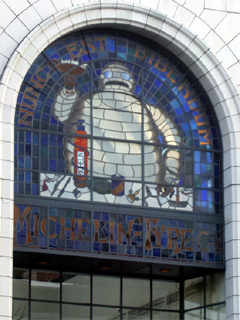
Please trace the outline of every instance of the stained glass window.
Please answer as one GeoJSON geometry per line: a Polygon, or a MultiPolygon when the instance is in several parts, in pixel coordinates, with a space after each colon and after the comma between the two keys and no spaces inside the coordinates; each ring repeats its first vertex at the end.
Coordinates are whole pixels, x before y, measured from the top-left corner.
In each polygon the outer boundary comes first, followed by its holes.
{"type": "MultiPolygon", "coordinates": [[[[221,150],[218,126],[210,101],[193,75],[181,62],[159,45],[153,44],[138,36],[118,31],[95,30],[78,33],[56,40],[38,56],[26,74],[18,96],[15,120],[15,190],[16,200],[21,198],[20,206],[33,202],[33,215],[37,209],[39,218],[44,220],[44,201],[55,200],[54,207],[58,207],[57,200],[71,201],[71,207],[97,203],[105,207],[105,215],[98,218],[89,206],[89,218],[83,218],[83,213],[49,208],[48,213],[48,231],[40,233],[36,241],[38,247],[47,247],[53,249],[73,250],[114,253],[127,255],[128,251],[137,256],[158,257],[171,256],[169,246],[162,243],[162,252],[159,248],[157,237],[149,237],[149,251],[143,240],[141,233],[144,227],[141,210],[150,210],[144,213],[144,225],[155,231],[175,219],[177,228],[182,228],[178,225],[183,219],[179,217],[181,213],[206,216],[207,232],[218,234],[222,227],[215,223],[216,214],[220,217],[222,212],[221,195],[222,182],[221,175],[221,150]],[[127,248],[108,240],[104,243],[90,240],[98,223],[102,226],[103,237],[110,237],[111,221],[118,221],[119,215],[112,217],[111,210],[106,208],[117,204],[126,218],[134,215],[133,225],[141,225],[141,229],[131,248],[127,248]],[[85,219],[86,232],[79,243],[71,243],[71,236],[77,241],[74,233],[67,235],[61,241],[61,227],[66,223],[71,231],[77,219],[85,219]],[[45,239],[47,233],[58,236],[45,239]],[[167,214],[176,215],[165,221],[167,214]]],[[[199,235],[203,227],[202,218],[188,229],[186,220],[182,222],[189,249],[182,253],[183,259],[212,261],[210,256],[202,257],[207,252],[216,252],[214,244],[210,249],[208,241],[205,252],[197,251],[197,235],[193,245],[190,229],[199,235]]],[[[15,224],[19,231],[24,231],[24,226],[15,224]]],[[[219,262],[222,258],[214,256],[213,260],[219,262]]],[[[24,207],[17,207],[19,212],[24,212],[24,207]]],[[[16,235],[18,245],[21,237],[16,235]]]]}

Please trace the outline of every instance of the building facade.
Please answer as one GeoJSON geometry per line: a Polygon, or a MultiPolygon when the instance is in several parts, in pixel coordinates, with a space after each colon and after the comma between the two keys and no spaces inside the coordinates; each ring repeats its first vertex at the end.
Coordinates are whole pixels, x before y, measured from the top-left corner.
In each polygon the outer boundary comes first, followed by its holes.
{"type": "MultiPolygon", "coordinates": [[[[53,300],[52,319],[74,319],[74,310],[85,319],[106,319],[107,312],[119,306],[118,314],[109,312],[109,319],[132,319],[134,314],[139,319],[177,318],[202,319],[218,317],[229,319],[239,319],[239,288],[238,247],[240,239],[238,233],[238,151],[239,87],[238,72],[240,51],[238,47],[240,6],[237,1],[229,0],[216,1],[200,0],[196,3],[186,0],[128,1],[51,1],[46,0],[13,2],[1,0],[1,7],[1,123],[1,139],[0,290],[0,318],[39,318],[43,308],[47,309],[53,300]],[[169,287],[176,282],[179,286],[178,296],[169,307],[158,307],[156,303],[161,297],[156,292],[167,280],[169,287]],[[66,291],[66,284],[80,273],[84,273],[86,297],[79,305],[74,299],[74,291],[66,291]],[[60,298],[47,298],[36,283],[41,282],[39,274],[61,284],[51,287],[60,298]],[[118,300],[106,302],[95,288],[109,287],[101,277],[111,280],[120,289],[112,294],[118,300]],[[149,298],[136,305],[130,301],[131,294],[142,300],[136,293],[148,280],[149,298]],[[202,283],[198,299],[183,303],[192,288],[191,279],[200,279],[193,282],[195,289],[202,283]],[[169,90],[172,94],[178,89],[178,100],[168,98],[172,110],[163,101],[169,90]],[[108,107],[109,103],[124,109],[113,116],[108,107]],[[171,231],[171,240],[164,248],[163,232],[171,231]],[[158,116],[153,104],[160,100],[164,110],[158,116]],[[112,169],[112,151],[115,159],[121,153],[120,165],[112,169]],[[191,113],[193,118],[186,121],[181,119],[182,111],[191,113]],[[186,137],[188,129],[196,144],[188,145],[186,137]],[[107,241],[101,233],[106,226],[111,229],[107,241]],[[161,245],[157,246],[157,228],[161,229],[161,245]],[[133,273],[135,282],[129,276],[129,270],[146,270],[133,273]],[[206,166],[212,166],[212,175],[203,171],[206,166]],[[55,136],[61,137],[61,143],[55,148],[55,136]],[[109,150],[109,141],[114,141],[115,149],[109,150]],[[66,240],[74,238],[74,249],[66,240]],[[34,169],[34,157],[41,167],[34,169]],[[126,139],[121,137],[122,132],[130,132],[126,139]],[[190,163],[194,163],[192,172],[188,170],[190,163]],[[112,127],[112,120],[115,116],[118,120],[112,127]],[[225,282],[220,280],[225,269],[225,282]],[[116,241],[114,231],[115,225],[118,231],[116,241]],[[47,262],[47,267],[40,266],[40,262],[47,262]],[[109,270],[106,276],[102,273],[104,268],[109,270]],[[155,130],[159,140],[153,140],[155,130]],[[14,178],[14,158],[17,174],[14,178]],[[170,273],[166,276],[160,273],[164,270],[170,273]],[[29,147],[36,150],[28,155],[29,147]],[[78,207],[78,197],[81,204],[81,213],[78,207]],[[17,130],[14,141],[14,125],[17,130]],[[143,308],[145,313],[136,313],[143,308]],[[185,170],[181,177],[181,167],[185,170]],[[22,287],[26,295],[21,295],[22,287]]],[[[175,292],[166,290],[165,295],[175,292]]]]}

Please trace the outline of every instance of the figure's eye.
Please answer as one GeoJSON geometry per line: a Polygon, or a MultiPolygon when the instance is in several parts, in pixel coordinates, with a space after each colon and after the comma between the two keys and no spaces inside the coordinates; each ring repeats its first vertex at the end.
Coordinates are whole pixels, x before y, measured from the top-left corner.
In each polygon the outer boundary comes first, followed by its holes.
{"type": "Polygon", "coordinates": [[[127,73],[122,73],[121,75],[123,79],[129,81],[130,79],[130,75],[127,73]]]}
{"type": "Polygon", "coordinates": [[[113,76],[113,72],[111,71],[105,71],[104,73],[104,77],[107,78],[111,78],[113,76]]]}

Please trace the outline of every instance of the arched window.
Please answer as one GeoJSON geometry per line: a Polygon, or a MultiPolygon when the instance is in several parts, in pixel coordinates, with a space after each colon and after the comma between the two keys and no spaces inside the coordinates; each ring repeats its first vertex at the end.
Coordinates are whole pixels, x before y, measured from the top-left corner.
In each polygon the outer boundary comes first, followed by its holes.
{"type": "Polygon", "coordinates": [[[45,248],[50,252],[70,251],[74,254],[98,253],[131,257],[141,260],[152,258],[159,262],[165,260],[204,265],[223,265],[222,207],[221,150],[218,126],[209,100],[192,73],[170,53],[163,48],[139,36],[119,31],[97,30],[77,33],[57,40],[43,51],[28,70],[19,93],[15,121],[15,216],[14,239],[15,249],[26,247],[36,250],[45,248]]]}
{"type": "Polygon", "coordinates": [[[209,274],[224,269],[223,252],[223,233],[221,161],[222,157],[218,125],[209,99],[191,72],[168,51],[140,36],[120,31],[100,30],[80,32],[58,39],[43,51],[32,64],[24,78],[18,97],[15,120],[15,185],[14,240],[15,257],[13,317],[71,319],[77,316],[87,319],[122,319],[133,317],[152,319],[156,317],[182,318],[184,313],[187,318],[224,314],[224,297],[220,294],[213,298],[213,290],[224,292],[223,277],[215,277],[209,274]]]}

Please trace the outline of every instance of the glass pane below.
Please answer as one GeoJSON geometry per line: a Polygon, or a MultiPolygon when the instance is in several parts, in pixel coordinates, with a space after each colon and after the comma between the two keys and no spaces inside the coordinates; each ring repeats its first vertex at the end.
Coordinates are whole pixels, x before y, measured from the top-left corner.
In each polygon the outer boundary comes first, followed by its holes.
{"type": "Polygon", "coordinates": [[[219,305],[210,307],[207,308],[207,315],[206,319],[209,320],[215,319],[220,320],[225,320],[226,318],[226,308],[225,304],[221,304],[223,305],[219,305]]]}
{"type": "Polygon", "coordinates": [[[13,306],[12,319],[15,320],[19,320],[19,319],[23,320],[27,320],[29,319],[28,314],[29,304],[27,300],[13,300],[13,306]]]}
{"type": "Polygon", "coordinates": [[[59,320],[60,318],[60,304],[56,303],[37,302],[33,301],[31,303],[31,319],[42,320],[40,319],[49,320],[59,320]]]}
{"type": "Polygon", "coordinates": [[[89,306],[85,306],[68,304],[63,304],[62,307],[62,319],[67,320],[89,320],[90,318],[90,308],[89,306]]]}
{"type": "Polygon", "coordinates": [[[99,307],[93,307],[93,319],[96,320],[120,320],[120,308],[115,307],[117,308],[99,307]]]}

